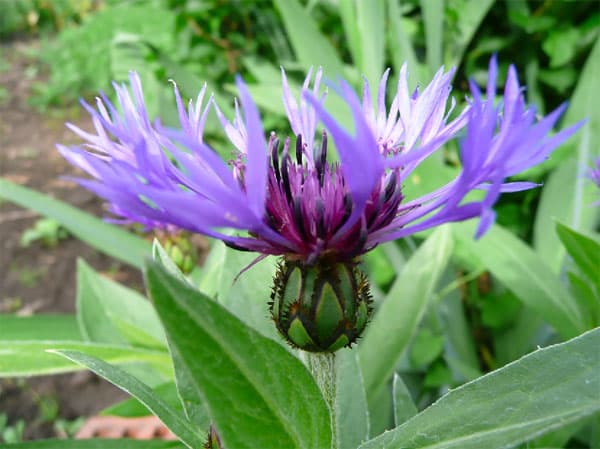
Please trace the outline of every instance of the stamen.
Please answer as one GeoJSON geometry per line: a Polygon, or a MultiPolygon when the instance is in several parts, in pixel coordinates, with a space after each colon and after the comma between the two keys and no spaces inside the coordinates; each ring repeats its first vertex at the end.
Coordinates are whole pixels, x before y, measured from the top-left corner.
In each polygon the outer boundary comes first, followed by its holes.
{"type": "MultiPolygon", "coordinates": [[[[377,200],[377,201],[373,203],[374,205],[373,209],[370,211],[369,216],[367,222],[367,227],[369,230],[378,217],[381,210],[384,204],[385,204],[384,199],[384,193],[385,192],[381,191],[377,200]]],[[[364,212],[362,216],[366,216],[366,212],[364,212]]]]}
{"type": "Polygon", "coordinates": [[[353,207],[353,203],[351,197],[349,193],[345,193],[343,201],[344,201],[344,214],[342,218],[337,225],[333,233],[337,232],[348,219],[350,216],[352,212],[353,207]]]}
{"type": "Polygon", "coordinates": [[[346,221],[350,216],[353,208],[353,202],[351,197],[349,193],[345,193],[344,196],[344,217],[342,221],[342,223],[346,221]]]}
{"type": "Polygon", "coordinates": [[[246,252],[250,252],[254,251],[254,250],[241,246],[238,245],[234,243],[226,241],[223,241],[225,245],[233,249],[246,252]]]}
{"type": "Polygon", "coordinates": [[[326,239],[326,233],[324,219],[325,208],[322,198],[317,198],[316,203],[316,208],[317,218],[316,223],[317,237],[321,239],[326,239]]]}
{"type": "Polygon", "coordinates": [[[367,240],[368,234],[367,226],[366,221],[364,215],[361,218],[361,226],[359,235],[355,245],[354,246],[351,252],[352,253],[359,253],[362,251],[365,244],[367,240]]]}
{"type": "Polygon", "coordinates": [[[301,166],[302,164],[302,156],[303,146],[302,135],[298,134],[296,141],[296,160],[298,165],[301,166]]]}
{"type": "Polygon", "coordinates": [[[320,187],[323,187],[324,181],[324,174],[325,170],[324,169],[327,162],[326,160],[327,156],[327,134],[323,130],[321,147],[315,155],[315,166],[317,173],[320,187]]]}
{"type": "Polygon", "coordinates": [[[389,201],[393,193],[395,192],[397,184],[397,174],[395,170],[391,172],[391,174],[386,185],[384,192],[385,192],[384,201],[385,202],[389,201]]]}
{"type": "Polygon", "coordinates": [[[292,203],[292,195],[290,185],[288,170],[288,164],[290,160],[288,149],[289,147],[289,137],[285,143],[282,156],[281,168],[281,172],[282,182],[285,192],[288,203],[292,203]]]}
{"type": "Polygon", "coordinates": [[[306,239],[307,237],[306,229],[304,225],[304,220],[302,212],[302,205],[300,197],[296,196],[293,200],[294,215],[294,219],[300,234],[303,239],[306,239]]]}
{"type": "Polygon", "coordinates": [[[320,161],[322,166],[324,167],[326,165],[327,161],[327,134],[325,130],[324,130],[322,134],[321,155],[320,154],[321,161],[320,161]]]}
{"type": "Polygon", "coordinates": [[[274,172],[277,182],[280,183],[281,179],[279,165],[279,154],[278,156],[279,139],[275,137],[275,133],[271,133],[271,138],[269,144],[271,151],[271,155],[274,172]]]}

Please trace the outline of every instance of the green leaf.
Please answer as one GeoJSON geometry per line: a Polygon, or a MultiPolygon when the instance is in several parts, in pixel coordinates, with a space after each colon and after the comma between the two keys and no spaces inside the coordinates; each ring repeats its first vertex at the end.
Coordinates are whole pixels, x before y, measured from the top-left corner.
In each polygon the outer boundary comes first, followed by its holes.
{"type": "Polygon", "coordinates": [[[477,223],[472,222],[454,223],[452,228],[457,241],[469,254],[471,258],[478,259],[506,288],[510,290],[527,306],[531,308],[541,315],[547,323],[554,327],[565,338],[578,334],[585,329],[580,312],[576,303],[560,280],[548,267],[543,260],[534,253],[532,249],[512,234],[496,224],[478,242],[473,239],[477,223]]]}
{"type": "Polygon", "coordinates": [[[163,266],[170,273],[181,281],[188,282],[188,280],[178,267],[173,261],[164,249],[158,240],[159,239],[154,238],[152,246],[152,258],[163,266]]]}
{"type": "Polygon", "coordinates": [[[394,412],[394,421],[396,426],[398,426],[414,416],[418,413],[418,410],[412,399],[411,394],[400,376],[396,373],[394,373],[393,380],[392,389],[394,412]]]}
{"type": "Polygon", "coordinates": [[[581,39],[582,32],[577,27],[570,27],[566,28],[556,28],[552,30],[542,44],[542,48],[546,54],[550,59],[550,67],[553,68],[562,66],[571,61],[577,52],[577,45],[581,39]]]}
{"type": "Polygon", "coordinates": [[[258,254],[238,251],[228,247],[222,241],[213,241],[209,255],[202,269],[202,276],[197,287],[208,296],[214,298],[247,324],[270,338],[281,340],[270,318],[267,304],[270,299],[272,283],[275,272],[275,258],[266,258],[242,273],[242,271],[247,268],[255,261],[258,254]]]}
{"type": "Polygon", "coordinates": [[[146,279],[149,291],[165,327],[177,370],[184,370],[191,381],[195,395],[204,399],[212,420],[222,439],[224,447],[239,448],[304,448],[329,447],[331,439],[330,421],[327,407],[317,386],[302,363],[279,344],[264,337],[246,325],[216,302],[176,279],[155,263],[149,263],[146,272],[146,279]]]}
{"type": "Polygon", "coordinates": [[[195,379],[178,352],[175,348],[171,347],[171,355],[173,360],[173,364],[175,368],[175,375],[177,391],[181,403],[188,420],[200,428],[204,428],[211,423],[206,401],[197,387],[195,379]]]}
{"type": "Polygon", "coordinates": [[[75,440],[53,439],[46,440],[30,441],[5,445],[4,449],[184,449],[186,446],[179,442],[154,440],[109,439],[95,439],[75,440]]]}
{"type": "Polygon", "coordinates": [[[318,28],[316,23],[310,16],[297,0],[275,0],[274,2],[277,9],[281,15],[288,36],[290,40],[296,56],[305,69],[322,66],[326,77],[332,79],[337,77],[343,75],[343,65],[335,49],[318,28]]]}
{"type": "MultiPolygon", "coordinates": [[[[477,356],[477,352],[466,316],[460,290],[455,289],[446,294],[436,305],[436,311],[439,315],[442,326],[443,332],[447,340],[447,346],[444,356],[450,367],[458,374],[465,380],[471,380],[482,374],[479,371],[479,361],[477,356]]],[[[460,281],[451,270],[447,270],[446,276],[442,282],[450,279],[454,282],[460,281]]]]}
{"type": "MultiPolygon", "coordinates": [[[[582,173],[575,157],[571,157],[554,169],[546,181],[542,190],[534,225],[533,245],[536,251],[554,272],[559,272],[562,263],[565,255],[565,248],[560,243],[556,230],[555,222],[559,221],[581,230],[592,230],[597,220],[599,208],[590,206],[597,197],[597,187],[582,173]]],[[[579,132],[587,133],[589,125],[585,125],[584,129],[579,132]]]]}
{"type": "Polygon", "coordinates": [[[435,360],[442,354],[444,346],[444,335],[434,335],[430,330],[425,328],[416,334],[411,346],[410,355],[411,364],[416,368],[423,368],[435,360]]]}
{"type": "Polygon", "coordinates": [[[419,81],[425,82],[427,69],[424,65],[420,64],[416,56],[415,51],[409,36],[407,33],[403,24],[404,18],[401,13],[397,0],[388,0],[389,29],[388,38],[388,45],[395,70],[398,72],[405,61],[410,75],[409,80],[409,87],[412,91],[419,81]]]}
{"type": "Polygon", "coordinates": [[[460,66],[464,52],[472,39],[479,26],[487,14],[494,1],[492,0],[480,0],[476,1],[464,0],[448,0],[448,9],[452,10],[456,15],[457,22],[455,25],[456,30],[451,39],[446,38],[445,43],[446,50],[445,55],[445,64],[451,67],[456,67],[460,66]]]}
{"type": "Polygon", "coordinates": [[[420,0],[423,21],[425,27],[426,49],[426,57],[431,77],[442,65],[442,59],[444,24],[444,0],[439,0],[435,1],[429,0],[420,0]]]}
{"type": "MultiPolygon", "coordinates": [[[[600,110],[597,106],[600,96],[597,87],[597,75],[600,71],[600,36],[596,41],[580,74],[579,79],[563,121],[563,126],[574,124],[583,119],[588,120],[583,128],[565,144],[555,151],[550,159],[541,167],[546,170],[558,165],[573,154],[577,153],[579,174],[583,175],[594,157],[599,155],[600,148],[595,143],[600,140],[600,110]]],[[[580,182],[590,182],[582,176],[580,182]]]]}
{"type": "Polygon", "coordinates": [[[260,58],[258,55],[248,55],[241,58],[245,67],[259,82],[274,85],[278,85],[280,91],[281,89],[281,73],[279,69],[268,60],[260,58]]]}
{"type": "Polygon", "coordinates": [[[196,429],[186,419],[154,393],[150,387],[125,371],[102,360],[77,351],[70,351],[58,350],[53,352],[87,368],[134,397],[143,404],[156,416],[178,437],[191,448],[200,447],[204,441],[203,433],[207,429],[196,429]]]}
{"type": "Polygon", "coordinates": [[[0,178],[0,197],[4,198],[21,206],[56,220],[62,224],[73,235],[98,250],[110,256],[136,267],[141,268],[145,257],[150,254],[150,244],[143,239],[115,226],[106,223],[101,220],[66,203],[23,186],[15,184],[0,178]]]}
{"type": "MultiPolygon", "coordinates": [[[[151,412],[141,402],[134,398],[129,398],[104,409],[100,414],[104,416],[135,417],[141,417],[151,415],[151,412]]],[[[180,401],[175,383],[171,381],[159,385],[153,388],[153,395],[158,397],[172,408],[175,409],[180,409],[183,414],[183,409],[180,401]]],[[[208,422],[206,427],[208,429],[208,422]]]]}
{"type": "Polygon", "coordinates": [[[24,317],[6,314],[0,314],[0,339],[5,341],[34,340],[60,340],[81,341],[82,338],[75,315],[37,315],[24,317]]]}
{"type": "Polygon", "coordinates": [[[369,438],[369,422],[367,401],[363,381],[358,362],[356,351],[346,348],[336,352],[336,368],[337,384],[335,406],[338,442],[338,449],[354,449],[369,438]]]}
{"type": "Polygon", "coordinates": [[[492,294],[487,296],[483,302],[481,309],[481,316],[482,324],[490,328],[499,330],[510,327],[516,320],[522,307],[521,303],[511,292],[506,292],[502,294],[492,294]]]}
{"type": "MultiPolygon", "coordinates": [[[[145,43],[153,53],[160,66],[165,72],[168,78],[173,79],[177,84],[182,96],[195,99],[206,81],[207,87],[207,91],[214,95],[215,100],[218,104],[224,114],[229,117],[233,114],[233,110],[230,99],[222,97],[218,88],[208,81],[211,77],[207,76],[201,76],[177,62],[165,51],[157,47],[146,41],[145,43]]],[[[207,126],[211,119],[209,114],[207,126]]],[[[216,119],[214,119],[217,126],[216,119]]]]}
{"type": "Polygon", "coordinates": [[[393,373],[396,365],[406,348],[424,314],[441,275],[446,267],[452,251],[452,236],[448,227],[441,227],[435,231],[407,262],[403,270],[392,286],[387,297],[368,326],[364,337],[359,346],[359,355],[368,398],[375,398],[379,390],[383,388],[393,373]]]}
{"type": "Polygon", "coordinates": [[[528,308],[522,308],[515,322],[508,328],[494,335],[494,353],[497,365],[501,366],[519,358],[531,351],[539,344],[540,335],[546,335],[541,329],[546,326],[543,322],[540,316],[535,310],[528,308]]]}
{"type": "Polygon", "coordinates": [[[409,447],[413,449],[496,449],[507,448],[577,420],[600,410],[598,395],[600,385],[598,348],[600,344],[600,329],[586,333],[567,342],[541,349],[500,369],[451,391],[434,404],[401,426],[362,445],[359,449],[397,449],[409,447]]]}
{"type": "Polygon", "coordinates": [[[168,376],[172,376],[171,362],[166,352],[135,348],[126,346],[53,340],[43,341],[0,341],[0,377],[13,377],[55,374],[80,370],[78,366],[59,356],[46,351],[53,350],[68,350],[79,351],[104,360],[113,364],[135,364],[146,363],[168,376]]]}
{"type": "Polygon", "coordinates": [[[558,222],[556,228],[557,233],[561,241],[579,269],[593,282],[597,285],[598,290],[600,293],[600,242],[596,239],[589,237],[570,228],[558,222]]]}
{"type": "MultiPolygon", "coordinates": [[[[252,97],[258,106],[265,111],[282,117],[286,115],[285,107],[281,99],[282,98],[281,81],[277,82],[262,82],[259,84],[248,84],[247,87],[252,97]]],[[[228,92],[235,93],[235,86],[231,85],[227,85],[226,88],[228,92]]],[[[292,80],[288,79],[292,92],[294,92],[292,80]]]]}
{"type": "Polygon", "coordinates": [[[444,361],[438,360],[431,365],[425,375],[423,382],[423,386],[426,388],[436,388],[447,387],[453,384],[454,379],[451,371],[444,361]]]}
{"type": "MultiPolygon", "coordinates": [[[[134,398],[129,398],[108,407],[99,413],[103,416],[120,416],[124,418],[134,418],[151,415],[151,413],[141,402],[134,398]]],[[[165,383],[158,385],[152,389],[152,393],[173,408],[180,408],[183,410],[177,394],[177,387],[175,386],[175,382],[165,382],[165,383]]]]}
{"type": "Polygon", "coordinates": [[[357,17],[356,4],[355,0],[342,0],[338,2],[338,10],[342,23],[348,48],[352,56],[353,64],[357,67],[362,67],[362,56],[361,34],[358,26],[357,25],[357,17]]]}
{"type": "MultiPolygon", "coordinates": [[[[357,63],[360,70],[367,78],[373,93],[383,72],[384,68],[385,28],[385,0],[372,0],[367,2],[359,0],[355,2],[356,8],[356,23],[353,25],[358,29],[359,40],[361,47],[361,59],[357,63]]],[[[376,101],[375,94],[372,100],[376,101]]]]}
{"type": "Polygon", "coordinates": [[[386,253],[386,245],[389,247],[395,244],[393,243],[384,245],[378,246],[364,255],[363,262],[372,285],[375,284],[381,288],[389,287],[389,286],[396,276],[396,268],[390,261],[386,253]]]}
{"type": "Polygon", "coordinates": [[[82,335],[89,341],[120,344],[130,344],[137,346],[164,349],[166,345],[166,338],[160,322],[150,302],[140,294],[100,275],[80,259],[77,266],[77,301],[78,319],[82,335]]]}
{"type": "Polygon", "coordinates": [[[578,301],[583,312],[587,327],[592,328],[598,326],[600,323],[600,288],[594,288],[594,285],[589,281],[581,276],[572,272],[568,272],[567,276],[569,280],[570,287],[574,295],[578,301]]]}

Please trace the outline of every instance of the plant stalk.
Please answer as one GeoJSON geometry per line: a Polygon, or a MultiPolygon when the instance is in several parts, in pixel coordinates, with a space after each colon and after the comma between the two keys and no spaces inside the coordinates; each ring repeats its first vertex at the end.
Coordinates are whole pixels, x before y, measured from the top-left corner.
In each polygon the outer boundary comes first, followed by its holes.
{"type": "Polygon", "coordinates": [[[337,415],[335,407],[335,403],[337,392],[337,383],[336,362],[335,353],[305,353],[308,367],[321,391],[330,412],[331,433],[332,435],[331,449],[338,449],[337,420],[337,415]]]}

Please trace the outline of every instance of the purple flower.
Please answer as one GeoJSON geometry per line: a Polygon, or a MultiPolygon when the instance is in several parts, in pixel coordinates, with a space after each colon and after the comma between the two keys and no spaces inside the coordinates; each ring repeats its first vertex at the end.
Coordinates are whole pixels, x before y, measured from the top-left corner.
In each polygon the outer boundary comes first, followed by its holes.
{"type": "Polygon", "coordinates": [[[328,110],[324,96],[318,96],[322,74],[317,70],[311,91],[312,72],[307,75],[300,97],[293,97],[283,70],[283,100],[293,135],[271,133],[267,139],[257,108],[241,78],[236,79],[240,97],[231,123],[214,104],[225,133],[237,151],[236,159],[226,164],[203,140],[203,127],[213,100],[202,106],[205,90],[186,109],[175,86],[181,130],[169,130],[150,122],[144,105],[140,81],[134,73],[130,76],[131,95],[125,86],[116,86],[118,109],[104,96],[97,100],[97,110],[83,103],[93,119],[97,134],[88,133],[68,125],[87,142],[83,147],[58,147],[64,156],[95,179],[78,181],[108,201],[112,212],[126,221],[140,222],[149,227],[177,227],[219,238],[235,248],[269,254],[310,265],[318,260],[350,261],[380,243],[403,237],[446,223],[481,217],[477,235],[482,235],[494,221],[493,205],[501,193],[532,188],[536,184],[505,182],[507,178],[543,161],[552,151],[578,129],[578,124],[549,137],[549,133],[566,107],[562,106],[538,122],[534,109],[526,106],[514,67],[510,66],[502,100],[495,102],[497,70],[496,58],[491,59],[485,98],[475,84],[471,83],[472,100],[450,121],[454,100],[449,103],[451,72],[440,70],[422,91],[408,92],[406,65],[401,70],[396,93],[388,111],[384,100],[389,70],[382,76],[374,109],[369,84],[365,81],[361,100],[344,80],[332,87],[351,111],[355,132],[346,131],[328,110]],[[402,185],[419,164],[465,128],[467,133],[460,146],[461,171],[453,181],[420,198],[404,198],[402,185]],[[465,202],[465,196],[475,188],[486,191],[483,201],[465,202]],[[223,227],[239,231],[234,236],[223,232],[223,227]],[[329,138],[335,143],[337,158],[333,157],[329,138]]]}

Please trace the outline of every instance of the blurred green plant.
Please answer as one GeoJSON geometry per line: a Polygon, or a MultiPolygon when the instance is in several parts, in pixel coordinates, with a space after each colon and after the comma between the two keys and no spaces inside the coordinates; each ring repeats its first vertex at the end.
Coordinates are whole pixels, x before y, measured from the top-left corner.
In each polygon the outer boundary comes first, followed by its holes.
{"type": "Polygon", "coordinates": [[[0,443],[17,443],[23,440],[23,435],[25,428],[25,423],[23,420],[19,420],[12,424],[8,425],[8,417],[6,413],[0,413],[0,443]]]}
{"type": "Polygon", "coordinates": [[[66,104],[76,101],[78,97],[89,96],[107,88],[111,79],[121,80],[126,78],[128,70],[145,68],[143,62],[147,54],[135,54],[133,60],[124,58],[122,52],[119,59],[112,56],[113,48],[118,47],[119,43],[131,35],[144,35],[150,44],[167,51],[175,48],[175,14],[164,7],[164,2],[148,0],[147,2],[119,2],[85,18],[80,26],[65,28],[58,35],[56,40],[45,41],[39,54],[41,62],[49,67],[49,81],[34,86],[33,104],[42,107],[52,104],[66,104]]]}
{"type": "Polygon", "coordinates": [[[68,238],[69,235],[67,230],[61,225],[61,223],[51,218],[43,218],[36,221],[32,227],[25,230],[22,235],[20,241],[21,246],[27,247],[32,243],[36,241],[40,241],[47,247],[53,247],[57,245],[59,241],[68,238]]]}
{"type": "Polygon", "coordinates": [[[0,4],[0,37],[8,37],[16,33],[39,33],[44,34],[62,29],[67,26],[80,23],[87,16],[104,4],[104,0],[3,0],[0,4]]]}

